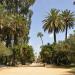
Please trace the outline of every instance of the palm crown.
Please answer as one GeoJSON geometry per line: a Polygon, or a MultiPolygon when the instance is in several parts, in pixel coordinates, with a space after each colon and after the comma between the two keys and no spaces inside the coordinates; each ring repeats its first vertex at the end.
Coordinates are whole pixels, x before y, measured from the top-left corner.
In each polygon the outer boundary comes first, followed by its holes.
{"type": "Polygon", "coordinates": [[[43,21],[44,25],[43,26],[44,31],[48,31],[48,33],[50,33],[54,32],[54,42],[56,42],[56,33],[57,33],[62,30],[63,26],[62,25],[63,23],[61,19],[61,14],[60,16],[59,10],[55,9],[51,9],[50,13],[48,15],[43,21]]]}

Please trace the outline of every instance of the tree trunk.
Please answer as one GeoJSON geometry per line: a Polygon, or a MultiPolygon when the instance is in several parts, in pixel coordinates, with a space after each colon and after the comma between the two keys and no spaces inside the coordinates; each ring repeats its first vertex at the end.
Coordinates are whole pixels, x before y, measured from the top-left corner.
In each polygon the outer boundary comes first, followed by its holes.
{"type": "Polygon", "coordinates": [[[66,24],[66,29],[65,36],[65,40],[67,40],[67,29],[68,31],[67,26],[66,24]]]}
{"type": "Polygon", "coordinates": [[[43,45],[43,41],[42,37],[40,37],[42,42],[42,46],[43,45]]]}
{"type": "Polygon", "coordinates": [[[7,56],[5,56],[5,65],[7,65],[7,56]]]}
{"type": "Polygon", "coordinates": [[[6,43],[6,47],[9,47],[11,43],[11,39],[10,35],[7,34],[6,43]]]}
{"type": "Polygon", "coordinates": [[[56,43],[56,30],[54,28],[54,43],[56,43]]]}
{"type": "Polygon", "coordinates": [[[16,58],[15,54],[16,56],[15,51],[15,49],[13,49],[13,53],[12,58],[13,56],[12,65],[13,66],[17,65],[16,64],[15,60],[16,58]]]}
{"type": "Polygon", "coordinates": [[[15,5],[15,12],[18,13],[18,0],[16,0],[14,1],[15,5]]]}

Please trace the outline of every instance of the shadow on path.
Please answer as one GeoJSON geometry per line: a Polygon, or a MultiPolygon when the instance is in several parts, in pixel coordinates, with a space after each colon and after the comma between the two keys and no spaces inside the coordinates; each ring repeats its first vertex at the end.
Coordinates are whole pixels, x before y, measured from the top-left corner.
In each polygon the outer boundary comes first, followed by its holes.
{"type": "Polygon", "coordinates": [[[75,70],[71,70],[73,71],[69,71],[67,72],[71,74],[69,75],[75,75],[75,70]]]}

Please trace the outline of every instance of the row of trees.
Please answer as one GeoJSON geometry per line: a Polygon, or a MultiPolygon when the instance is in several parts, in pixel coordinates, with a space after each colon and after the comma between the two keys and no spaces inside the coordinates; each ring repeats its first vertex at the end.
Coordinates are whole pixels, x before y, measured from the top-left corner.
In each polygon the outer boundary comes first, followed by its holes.
{"type": "Polygon", "coordinates": [[[65,31],[65,41],[67,38],[68,29],[70,29],[74,27],[74,23],[75,19],[74,17],[74,13],[69,10],[67,10],[67,9],[61,12],[60,10],[55,9],[51,9],[51,10],[48,15],[43,21],[44,25],[43,26],[44,31],[48,31],[48,33],[52,33],[53,31],[54,35],[54,43],[56,43],[56,35],[57,33],[65,31]]]}
{"type": "MultiPolygon", "coordinates": [[[[44,45],[42,44],[40,55],[39,57],[40,61],[43,61],[41,62],[50,64],[63,65],[67,65],[73,63],[75,64],[75,60],[74,62],[75,58],[75,45],[74,47],[75,43],[75,33],[70,35],[69,39],[67,36],[68,32],[68,29],[74,28],[74,24],[75,20],[74,13],[69,10],[65,9],[67,10],[62,11],[55,9],[51,9],[51,10],[48,15],[43,21],[44,25],[43,26],[44,31],[48,31],[48,33],[53,33],[54,35],[54,43],[50,45],[51,44],[44,45]],[[65,30],[65,41],[61,41],[57,43],[56,40],[56,34],[60,32],[64,32],[65,30]]],[[[38,36],[41,38],[41,42],[42,40],[43,34],[40,32],[36,35],[38,36]]]]}
{"type": "Polygon", "coordinates": [[[31,18],[33,13],[31,9],[29,8],[34,4],[35,0],[0,0],[0,64],[11,65],[15,65],[19,63],[24,64],[28,63],[32,63],[34,60],[34,55],[32,46],[29,46],[28,44],[29,38],[29,34],[31,22],[31,18]]]}
{"type": "Polygon", "coordinates": [[[27,36],[28,31],[27,24],[27,20],[25,19],[21,16],[16,14],[17,15],[15,15],[8,13],[4,12],[6,13],[2,13],[0,16],[1,20],[0,18],[1,29],[0,27],[1,34],[0,35],[1,41],[4,41],[5,42],[7,47],[8,47],[12,46],[12,48],[14,43],[16,45],[23,42],[22,40],[27,36]],[[19,41],[20,41],[20,42],[19,43],[19,41]]]}
{"type": "Polygon", "coordinates": [[[32,46],[26,45],[18,46],[18,45],[13,47],[12,49],[10,48],[5,47],[4,44],[0,43],[0,64],[3,65],[15,66],[19,64],[25,65],[27,63],[32,63],[34,60],[34,55],[32,46]]]}
{"type": "Polygon", "coordinates": [[[40,57],[40,61],[44,63],[52,64],[61,65],[66,65],[75,64],[75,34],[71,34],[69,38],[65,41],[61,41],[56,44],[53,44],[49,45],[51,44],[43,45],[41,48],[40,57]]]}
{"type": "MultiPolygon", "coordinates": [[[[15,15],[15,16],[18,15],[23,17],[23,22],[25,18],[25,23],[27,26],[28,31],[26,37],[24,39],[25,43],[28,43],[29,38],[29,34],[31,22],[31,18],[33,14],[32,10],[29,8],[34,4],[35,0],[1,0],[0,3],[2,5],[3,5],[4,9],[1,9],[1,13],[2,11],[5,12],[15,15]],[[27,21],[26,22],[26,20],[27,20],[27,21]]],[[[2,7],[3,6],[1,6],[1,7],[2,7]]],[[[19,21],[20,21],[20,20],[19,19],[19,21]]],[[[22,21],[22,20],[21,19],[21,21],[22,21]]]]}

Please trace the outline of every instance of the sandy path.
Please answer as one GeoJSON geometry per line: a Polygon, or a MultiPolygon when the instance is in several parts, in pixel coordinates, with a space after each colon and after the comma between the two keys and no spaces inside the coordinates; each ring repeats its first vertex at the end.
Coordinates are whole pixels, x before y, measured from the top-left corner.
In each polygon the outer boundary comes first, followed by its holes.
{"type": "Polygon", "coordinates": [[[70,75],[66,72],[69,71],[71,70],[69,69],[65,69],[57,68],[53,68],[39,67],[9,67],[11,68],[7,68],[0,70],[0,75],[70,75]]]}

